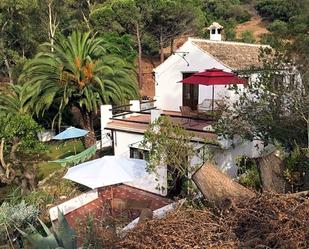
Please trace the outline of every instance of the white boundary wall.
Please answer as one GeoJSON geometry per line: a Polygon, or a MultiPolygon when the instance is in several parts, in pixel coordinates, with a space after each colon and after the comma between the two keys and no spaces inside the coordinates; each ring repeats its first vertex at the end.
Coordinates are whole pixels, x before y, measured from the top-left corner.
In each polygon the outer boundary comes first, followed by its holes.
{"type": "Polygon", "coordinates": [[[90,191],[89,191],[80,195],[61,204],[50,209],[49,212],[51,221],[58,219],[58,209],[63,212],[64,216],[65,215],[89,203],[97,199],[98,197],[98,193],[97,189],[95,189],[90,191]]]}

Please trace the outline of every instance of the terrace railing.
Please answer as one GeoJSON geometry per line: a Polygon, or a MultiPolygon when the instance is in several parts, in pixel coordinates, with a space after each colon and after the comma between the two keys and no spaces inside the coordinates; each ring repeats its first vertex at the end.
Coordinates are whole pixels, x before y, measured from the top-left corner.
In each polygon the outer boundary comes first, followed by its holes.
{"type": "Polygon", "coordinates": [[[140,111],[143,112],[149,112],[151,110],[156,109],[156,108],[155,104],[156,100],[141,100],[140,103],[140,111]]]}

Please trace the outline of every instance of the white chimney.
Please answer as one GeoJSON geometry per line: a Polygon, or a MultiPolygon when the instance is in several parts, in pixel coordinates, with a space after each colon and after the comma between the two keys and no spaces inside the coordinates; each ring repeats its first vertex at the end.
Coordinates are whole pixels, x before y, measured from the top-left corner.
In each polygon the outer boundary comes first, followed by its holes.
{"type": "Polygon", "coordinates": [[[210,34],[210,40],[217,41],[221,41],[222,39],[221,33],[223,29],[223,25],[222,27],[219,23],[215,22],[213,22],[207,29],[209,30],[210,34]]]}

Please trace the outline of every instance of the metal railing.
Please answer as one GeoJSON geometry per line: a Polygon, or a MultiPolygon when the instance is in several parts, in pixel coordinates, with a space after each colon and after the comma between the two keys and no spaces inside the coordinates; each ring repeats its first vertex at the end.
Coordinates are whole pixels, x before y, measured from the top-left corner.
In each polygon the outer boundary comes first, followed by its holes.
{"type": "Polygon", "coordinates": [[[156,109],[155,104],[156,100],[141,100],[140,103],[140,108],[141,112],[146,112],[151,110],[156,109]]]}
{"type": "Polygon", "coordinates": [[[114,106],[109,110],[112,111],[112,114],[115,115],[125,112],[131,111],[130,110],[130,106],[131,108],[132,104],[124,104],[126,105],[114,106]]]}

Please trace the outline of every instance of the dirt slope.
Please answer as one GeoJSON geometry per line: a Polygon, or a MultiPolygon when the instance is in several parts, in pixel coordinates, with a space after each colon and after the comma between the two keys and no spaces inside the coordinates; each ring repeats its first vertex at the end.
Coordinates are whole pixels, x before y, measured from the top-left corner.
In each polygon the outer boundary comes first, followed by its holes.
{"type": "Polygon", "coordinates": [[[267,33],[269,32],[266,28],[268,24],[268,22],[264,20],[259,16],[253,16],[250,20],[244,23],[240,24],[236,27],[236,38],[241,38],[241,34],[245,31],[248,31],[246,30],[253,32],[254,38],[259,41],[262,35],[267,33]]]}

